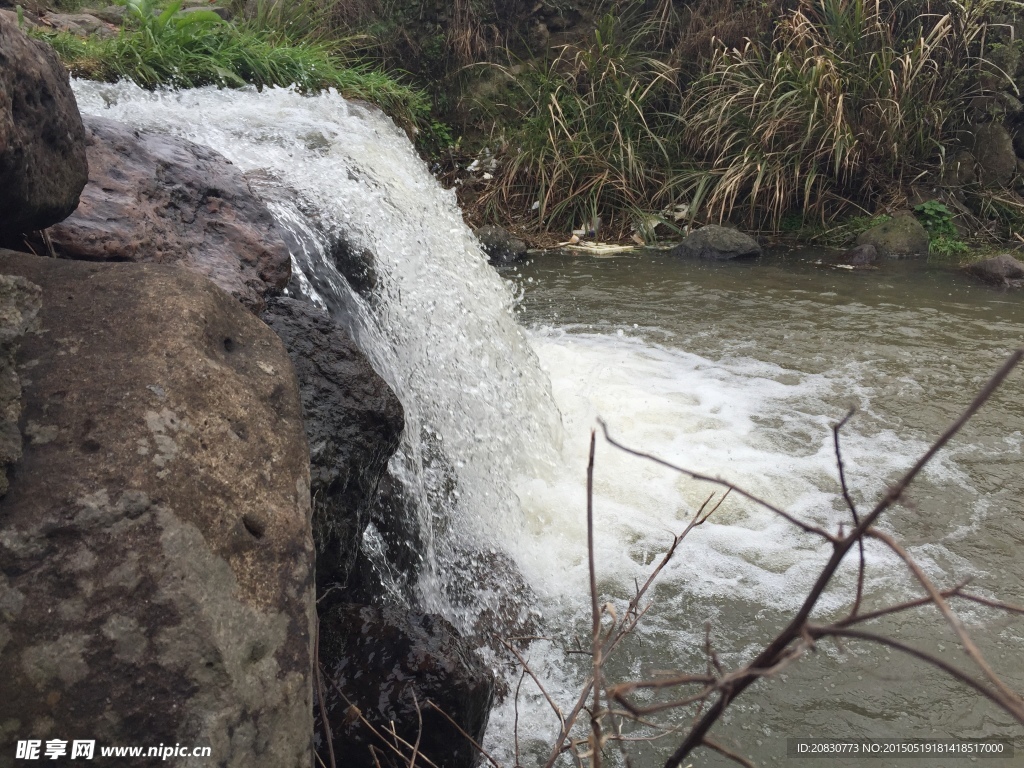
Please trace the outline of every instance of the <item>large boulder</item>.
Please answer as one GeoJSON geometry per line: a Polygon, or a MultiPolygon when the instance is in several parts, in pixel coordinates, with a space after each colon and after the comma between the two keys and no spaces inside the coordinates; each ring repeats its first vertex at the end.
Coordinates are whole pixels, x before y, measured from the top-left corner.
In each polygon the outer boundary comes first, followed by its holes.
{"type": "Polygon", "coordinates": [[[857,238],[856,245],[871,245],[875,247],[878,256],[882,258],[898,258],[927,257],[929,250],[929,236],[927,231],[910,210],[896,213],[889,219],[862,232],[857,238]]]}
{"type": "Polygon", "coordinates": [[[10,239],[24,232],[46,228],[68,216],[76,207],[88,177],[83,125],[66,72],[50,45],[27,38],[9,14],[0,14],[0,239],[10,239]]]}
{"type": "MultiPolygon", "coordinates": [[[[407,768],[412,752],[388,735],[391,730],[408,745],[418,744],[419,753],[442,768],[474,768],[479,756],[474,746],[447,718],[452,720],[478,743],[482,743],[493,695],[493,675],[448,622],[438,616],[391,608],[343,604],[321,614],[319,634],[324,703],[333,739],[334,754],[346,768],[407,768]]],[[[325,764],[330,764],[321,722],[316,727],[317,752],[325,764]]]]}
{"type": "Polygon", "coordinates": [[[7,492],[8,484],[6,469],[17,462],[22,457],[22,438],[19,426],[21,411],[21,383],[16,367],[15,355],[26,332],[34,328],[40,305],[41,290],[38,286],[21,277],[0,275],[0,496],[7,492]]]}
{"type": "Polygon", "coordinates": [[[1011,181],[1016,171],[1016,155],[1012,136],[1000,122],[990,122],[973,126],[968,133],[969,146],[976,160],[980,182],[987,186],[1005,186],[1011,181]]]}
{"type": "Polygon", "coordinates": [[[980,280],[989,284],[1007,288],[1019,288],[1024,287],[1024,263],[1008,254],[1003,254],[967,265],[964,269],[967,273],[980,280]]]}
{"type": "Polygon", "coordinates": [[[398,447],[404,425],[404,411],[396,395],[372,367],[347,333],[333,322],[328,314],[307,303],[287,298],[271,299],[261,318],[282,338],[298,377],[311,459],[311,491],[314,508],[314,533],[317,549],[317,590],[322,595],[335,585],[345,586],[355,561],[381,477],[385,474],[388,460],[398,447]]]}
{"type": "Polygon", "coordinates": [[[290,255],[269,210],[252,192],[241,172],[218,153],[183,139],[137,130],[106,118],[86,117],[89,180],[77,210],[61,224],[48,230],[58,257],[96,261],[131,261],[166,264],[177,263],[210,279],[255,312],[263,309],[265,296],[281,292],[290,277],[290,255]]]}
{"type": "Polygon", "coordinates": [[[706,225],[691,233],[680,243],[670,251],[670,255],[680,257],[695,258],[720,261],[747,258],[760,257],[763,252],[756,240],[750,236],[737,230],[717,225],[706,225]]]}
{"type": "MultiPolygon", "coordinates": [[[[173,265],[83,263],[0,252],[0,272],[24,277],[43,288],[40,333],[25,336],[19,357],[24,391],[24,456],[14,469],[0,513],[0,768],[14,766],[14,739],[94,739],[98,746],[132,744],[210,746],[217,766],[309,768],[312,726],[313,546],[310,531],[308,452],[296,379],[283,345],[269,328],[208,280],[173,265]]],[[[181,766],[206,766],[210,759],[178,760],[181,766]]]]}

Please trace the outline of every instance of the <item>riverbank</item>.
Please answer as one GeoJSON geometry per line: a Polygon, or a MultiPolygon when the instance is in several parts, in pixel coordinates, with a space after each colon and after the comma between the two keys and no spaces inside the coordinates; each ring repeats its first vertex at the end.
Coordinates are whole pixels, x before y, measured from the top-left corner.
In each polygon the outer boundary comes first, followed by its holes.
{"type": "Polygon", "coordinates": [[[1008,2],[985,0],[968,8],[944,2],[924,13],[906,5],[805,1],[795,5],[655,1],[643,2],[440,3],[342,4],[312,0],[288,8],[272,2],[190,2],[190,9],[147,2],[90,11],[73,0],[59,0],[77,15],[46,13],[44,3],[30,3],[21,20],[53,43],[76,74],[99,79],[129,78],[146,87],[296,83],[305,91],[327,87],[378,104],[408,132],[442,184],[455,189],[471,226],[500,225],[535,246],[548,247],[594,229],[608,243],[672,241],[703,223],[728,223],[769,242],[779,239],[847,247],[878,217],[912,209],[929,231],[935,256],[952,258],[991,243],[1016,243],[1024,227],[1018,152],[1024,151],[1023,108],[1016,95],[1024,81],[1020,52],[1024,25],[1008,2]]]}

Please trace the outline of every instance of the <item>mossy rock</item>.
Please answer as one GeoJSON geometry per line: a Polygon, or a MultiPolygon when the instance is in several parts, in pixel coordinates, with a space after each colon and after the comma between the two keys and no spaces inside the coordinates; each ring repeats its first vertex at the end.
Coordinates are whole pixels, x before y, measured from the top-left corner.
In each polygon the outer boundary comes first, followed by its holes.
{"type": "Polygon", "coordinates": [[[857,239],[857,245],[874,245],[881,258],[904,258],[927,257],[929,249],[929,235],[923,226],[910,211],[902,211],[895,214],[892,218],[865,231],[857,239]]]}

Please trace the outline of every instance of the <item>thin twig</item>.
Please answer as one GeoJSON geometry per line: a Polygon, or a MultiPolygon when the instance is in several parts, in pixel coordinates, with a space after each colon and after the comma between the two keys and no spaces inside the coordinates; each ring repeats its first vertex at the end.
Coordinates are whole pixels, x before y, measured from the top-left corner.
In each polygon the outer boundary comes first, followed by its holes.
{"type": "Polygon", "coordinates": [[[330,768],[337,768],[333,745],[333,736],[328,717],[322,681],[322,673],[319,659],[320,631],[319,616],[314,613],[315,632],[314,643],[314,659],[315,679],[322,723],[328,747],[328,754],[330,762],[330,768]]]}
{"type": "Polygon", "coordinates": [[[987,678],[1007,700],[1016,704],[1018,718],[1024,722],[1024,700],[998,677],[975,644],[963,625],[938,590],[904,549],[891,537],[876,529],[871,529],[865,534],[883,542],[901,558],[928,594],[957,636],[965,652],[984,673],[987,678]]]}
{"type": "Polygon", "coordinates": [[[587,533],[589,577],[592,612],[592,657],[593,703],[591,713],[591,730],[593,742],[591,768],[600,768],[602,743],[600,700],[602,684],[601,612],[598,605],[599,599],[597,589],[594,546],[593,491],[593,483],[596,437],[595,431],[591,429],[586,489],[587,533]]]}
{"type": "Polygon", "coordinates": [[[428,700],[426,705],[432,708],[449,722],[463,737],[467,739],[478,752],[482,756],[496,768],[501,768],[494,758],[456,722],[441,708],[432,700],[428,700]]]}
{"type": "Polygon", "coordinates": [[[999,693],[991,690],[981,682],[937,656],[913,647],[887,636],[861,630],[844,628],[833,626],[822,627],[810,625],[806,628],[813,637],[837,636],[870,641],[896,649],[930,664],[940,669],[950,676],[973,689],[1015,718],[1019,722],[1024,724],[1024,713],[1019,712],[1008,706],[999,693]]]}
{"type": "MultiPolygon", "coordinates": [[[[845,475],[845,471],[840,448],[840,432],[843,427],[856,412],[856,408],[851,408],[840,422],[833,426],[833,437],[835,454],[842,494],[851,513],[855,529],[859,524],[859,514],[849,491],[845,475]]],[[[862,603],[865,577],[865,555],[863,539],[859,537],[858,541],[859,559],[856,593],[855,600],[850,612],[851,617],[856,616],[862,603]]]]}
{"type": "Polygon", "coordinates": [[[703,745],[721,754],[727,758],[747,768],[757,768],[751,761],[732,751],[720,744],[706,737],[703,740],[703,745]]]}

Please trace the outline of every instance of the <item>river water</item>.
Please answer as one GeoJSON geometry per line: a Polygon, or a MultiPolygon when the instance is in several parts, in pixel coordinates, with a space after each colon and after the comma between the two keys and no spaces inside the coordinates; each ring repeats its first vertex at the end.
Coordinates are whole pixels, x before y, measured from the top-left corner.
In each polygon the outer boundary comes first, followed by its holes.
{"type": "MultiPolygon", "coordinates": [[[[832,530],[850,516],[840,496],[831,428],[852,406],[859,410],[843,432],[843,458],[855,501],[868,508],[960,412],[1011,351],[1024,343],[1024,304],[1021,297],[987,289],[953,272],[913,262],[888,263],[878,270],[850,272],[819,264],[823,253],[797,251],[743,264],[693,263],[654,253],[607,258],[542,255],[507,275],[523,292],[520,318],[547,373],[565,424],[565,475],[552,482],[533,480],[520,491],[531,526],[521,545],[526,572],[565,625],[586,639],[590,623],[582,487],[589,431],[600,417],[618,440],[692,470],[729,479],[798,516],[832,530]]],[[[733,496],[684,542],[653,593],[654,606],[612,667],[616,680],[649,678],[662,670],[704,671],[704,622],[710,622],[713,643],[726,666],[747,660],[793,615],[830,551],[777,516],[733,496]]],[[[759,764],[784,763],[788,738],[1009,737],[1020,734],[1009,718],[934,671],[883,649],[822,643],[818,652],[748,692],[715,734],[759,764]]],[[[932,578],[946,587],[968,578],[977,591],[1021,604],[1024,595],[1023,379],[1018,372],[912,487],[908,502],[885,517],[880,526],[903,542],[932,578]]],[[[595,468],[596,562],[602,598],[622,603],[713,488],[616,451],[599,440],[595,468]]],[[[1024,680],[1024,625],[992,611],[967,608],[961,614],[994,666],[1019,688],[1024,680]]],[[[920,595],[901,562],[873,542],[867,549],[867,607],[920,595]]],[[[872,627],[958,663],[964,656],[932,611],[882,621],[872,627]]],[[[815,616],[838,617],[854,595],[855,571],[848,567],[815,616]]],[[[629,747],[635,765],[660,765],[672,748],[667,740],[629,747]]],[[[559,669],[560,654],[534,649],[544,669],[559,669]]],[[[963,760],[929,758],[911,765],[960,765],[963,760]]],[[[702,756],[698,765],[728,764],[723,758],[702,756]]]]}
{"type": "MultiPolygon", "coordinates": [[[[304,274],[307,294],[335,311],[402,399],[407,415],[405,443],[390,469],[409,491],[423,498],[425,562],[417,600],[465,629],[492,603],[491,587],[479,589],[475,600],[451,600],[451,558],[464,551],[502,550],[520,569],[534,593],[527,608],[543,615],[542,634],[526,651],[532,670],[565,710],[586,673],[586,657],[567,651],[590,634],[584,481],[589,433],[601,417],[617,439],[689,468],[731,480],[800,517],[833,530],[850,517],[839,495],[830,427],[854,405],[859,411],[843,433],[843,453],[854,498],[866,508],[923,451],[1024,336],[1022,298],[977,286],[952,273],[909,262],[853,273],[815,264],[817,253],[789,254],[746,264],[683,263],[653,252],[606,259],[547,254],[499,275],[489,267],[461,218],[453,194],[440,189],[395,126],[375,112],[330,94],[312,98],[285,90],[148,93],[129,85],[75,84],[81,109],[212,146],[254,177],[281,224],[293,235],[293,265],[304,274]],[[328,261],[332,241],[373,252],[378,280],[374,296],[359,295],[328,261]],[[451,463],[441,484],[430,458],[439,448],[451,463]]],[[[728,667],[748,660],[791,616],[828,555],[826,548],[775,516],[732,496],[684,542],[652,592],[653,607],[606,668],[611,681],[645,678],[673,668],[704,672],[706,623],[720,661],[728,667]]],[[[713,735],[759,763],[786,762],[786,738],[1017,736],[1010,719],[937,673],[882,649],[821,643],[817,652],[745,693],[713,735]]],[[[910,502],[887,514],[881,526],[901,540],[931,577],[945,587],[967,578],[983,594],[1024,604],[1024,511],[1022,378],[1018,373],[913,486],[910,502]]],[[[713,489],[619,452],[599,440],[595,476],[595,555],[601,599],[621,611],[632,590],[713,489]]],[[[493,714],[486,744],[503,765],[535,766],[558,728],[556,720],[529,677],[493,714]]],[[[1024,688],[1024,623],[986,609],[961,606],[963,618],[995,668],[1019,689],[1024,688]]],[[[874,544],[867,549],[867,604],[871,607],[919,594],[896,558],[874,544]]],[[[963,656],[939,620],[921,611],[889,619],[879,628],[958,663],[963,656]]],[[[818,618],[838,616],[853,594],[856,570],[850,562],[822,602],[818,618]]],[[[675,736],[627,747],[637,768],[661,765],[675,736]]],[[[701,752],[699,765],[720,765],[725,759],[701,752]]],[[[962,765],[962,761],[925,759],[914,765],[962,765]]],[[[688,717],[676,713],[661,722],[681,726],[688,717]]]]}

